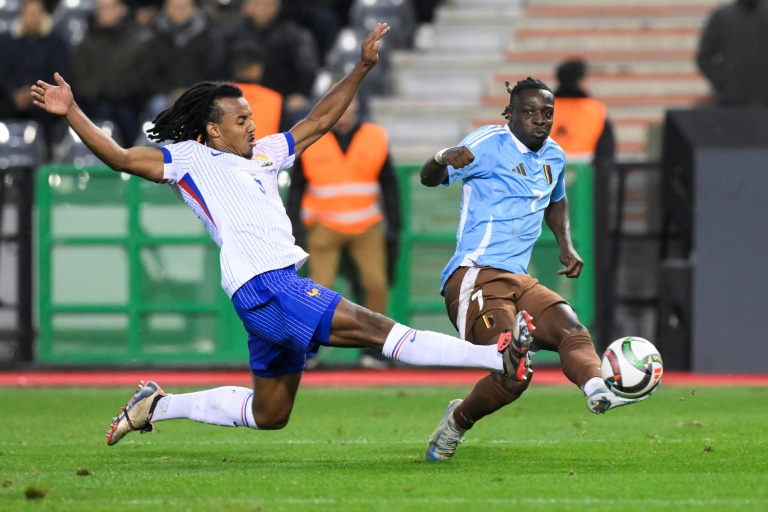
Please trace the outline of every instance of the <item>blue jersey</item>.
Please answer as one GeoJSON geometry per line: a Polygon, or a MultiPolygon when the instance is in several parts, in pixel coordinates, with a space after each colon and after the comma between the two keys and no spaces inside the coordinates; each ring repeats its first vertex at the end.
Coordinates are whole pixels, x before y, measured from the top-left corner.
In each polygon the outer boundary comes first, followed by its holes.
{"type": "Polygon", "coordinates": [[[562,200],[566,194],[564,179],[565,155],[559,145],[549,137],[539,151],[533,152],[515,138],[507,125],[492,125],[482,127],[465,137],[460,144],[468,147],[476,157],[471,164],[459,170],[448,166],[449,184],[461,179],[463,186],[460,221],[457,234],[456,252],[443,271],[441,285],[443,290],[448,277],[459,267],[489,266],[515,273],[526,273],[534,244],[541,234],[544,211],[550,203],[562,200]]]}

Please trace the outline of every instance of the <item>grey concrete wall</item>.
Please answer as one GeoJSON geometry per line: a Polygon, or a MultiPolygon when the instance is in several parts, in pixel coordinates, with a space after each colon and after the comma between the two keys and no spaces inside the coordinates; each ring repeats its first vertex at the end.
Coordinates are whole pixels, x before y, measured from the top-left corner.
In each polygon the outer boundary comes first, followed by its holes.
{"type": "Polygon", "coordinates": [[[768,373],[768,144],[765,149],[717,148],[700,149],[696,151],[694,188],[695,198],[692,308],[693,322],[691,346],[692,370],[697,372],[768,373]]]}

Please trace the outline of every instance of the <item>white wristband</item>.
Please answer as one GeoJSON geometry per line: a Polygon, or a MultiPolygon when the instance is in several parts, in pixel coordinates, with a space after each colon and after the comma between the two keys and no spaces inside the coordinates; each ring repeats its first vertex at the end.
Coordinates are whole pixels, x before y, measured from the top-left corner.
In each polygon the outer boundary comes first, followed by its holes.
{"type": "Polygon", "coordinates": [[[447,163],[443,160],[442,156],[449,148],[444,148],[440,150],[435,154],[434,159],[438,164],[443,165],[447,165],[447,163]]]}

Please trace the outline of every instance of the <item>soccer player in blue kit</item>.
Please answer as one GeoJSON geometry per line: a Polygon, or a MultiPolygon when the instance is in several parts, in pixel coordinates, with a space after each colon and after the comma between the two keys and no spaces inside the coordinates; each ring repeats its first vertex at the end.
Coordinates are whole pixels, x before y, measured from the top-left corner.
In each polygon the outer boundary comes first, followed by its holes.
{"type": "Polygon", "coordinates": [[[505,329],[514,328],[523,335],[516,340],[524,361],[515,375],[491,374],[480,380],[466,398],[451,401],[440,423],[428,442],[426,456],[431,461],[446,460],[452,457],[465,432],[477,421],[519,398],[531,382],[530,354],[539,349],[559,352],[563,373],[585,393],[589,410],[597,414],[637,401],[618,397],[608,390],[600,376],[600,362],[589,333],[567,301],[526,273],[533,246],[541,234],[544,219],[554,234],[560,249],[559,260],[565,267],[557,273],[577,279],[584,264],[572,245],[565,181],[565,156],[558,144],[549,137],[555,113],[555,97],[543,82],[530,77],[509,88],[510,102],[503,114],[509,123],[481,127],[464,138],[458,146],[441,150],[424,164],[421,173],[422,184],[431,187],[462,181],[463,190],[456,251],[443,272],[441,282],[449,317],[462,338],[479,345],[492,344],[505,329]]]}
{"type": "Polygon", "coordinates": [[[60,75],[54,74],[56,85],[39,80],[30,90],[35,106],[64,118],[92,152],[113,169],[157,183],[165,183],[198,217],[220,249],[221,281],[247,331],[253,387],[228,386],[192,393],[168,394],[153,382],[142,383],[107,431],[107,445],[116,445],[129,431],[151,432],[152,422],[183,418],[220,426],[244,426],[254,429],[282,429],[289,421],[308,353],[322,346],[375,348],[390,358],[415,365],[472,367],[514,374],[523,360],[508,332],[496,346],[478,346],[443,334],[413,329],[343,299],[339,294],[295,273],[309,256],[296,244],[277,188],[277,172],[291,166],[301,153],[331,128],[350,104],[362,80],[378,61],[379,40],[390,30],[388,24],[377,24],[361,44],[361,58],[351,71],[319,101],[310,114],[287,132],[255,140],[252,113],[239,88],[228,82],[202,82],[185,91],[171,107],[157,115],[149,135],[156,141],[173,141],[162,148],[138,147],[124,149],[92,123],[76,105],[71,88],[60,75]]]}

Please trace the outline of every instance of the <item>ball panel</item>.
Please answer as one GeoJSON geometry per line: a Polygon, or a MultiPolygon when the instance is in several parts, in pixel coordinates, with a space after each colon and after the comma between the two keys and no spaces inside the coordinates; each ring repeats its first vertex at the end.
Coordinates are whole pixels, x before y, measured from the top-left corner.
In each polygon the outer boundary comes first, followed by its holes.
{"type": "Polygon", "coordinates": [[[663,374],[663,365],[661,357],[654,345],[650,342],[642,338],[630,336],[616,340],[606,349],[601,362],[601,376],[608,386],[615,394],[628,398],[640,398],[653,392],[657,388],[663,374]]]}

